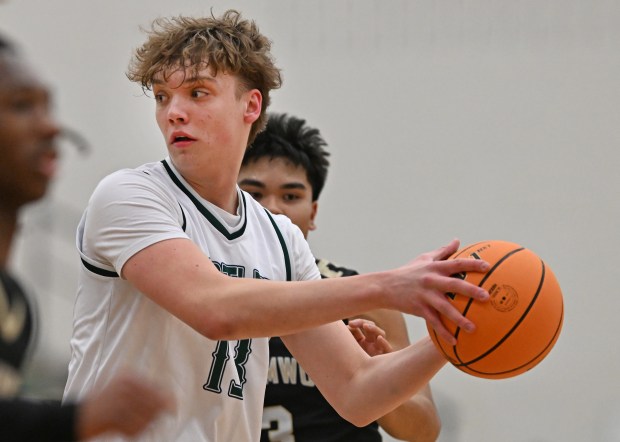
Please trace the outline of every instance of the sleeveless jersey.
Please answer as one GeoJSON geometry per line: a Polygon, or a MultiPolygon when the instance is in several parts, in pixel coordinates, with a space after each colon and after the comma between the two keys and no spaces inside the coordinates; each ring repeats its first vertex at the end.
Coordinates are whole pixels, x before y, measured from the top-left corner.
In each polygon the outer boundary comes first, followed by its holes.
{"type": "MultiPolygon", "coordinates": [[[[159,420],[137,439],[141,441],[226,442],[257,441],[260,433],[262,406],[268,363],[268,338],[231,341],[211,341],[156,304],[119,276],[124,263],[137,252],[159,241],[174,238],[188,238],[198,245],[220,271],[231,277],[283,280],[316,279],[320,277],[302,233],[286,217],[272,215],[239,189],[238,217],[231,215],[200,197],[182,177],[167,158],[163,162],[147,164],[137,169],[119,171],[103,179],[93,194],[78,228],[77,243],[82,262],[74,313],[74,329],[71,341],[72,354],[64,398],[80,397],[109,380],[120,370],[129,367],[177,393],[177,409],[175,414],[159,420]]],[[[104,437],[96,440],[123,440],[118,438],[104,437]]]]}
{"type": "MultiPolygon", "coordinates": [[[[382,440],[377,423],[373,423],[365,427],[359,428],[342,418],[325,399],[312,381],[288,350],[280,338],[271,338],[269,342],[270,362],[264,404],[264,410],[261,437],[261,442],[376,442],[382,440]]],[[[356,275],[356,271],[335,265],[327,260],[316,260],[322,278],[349,276],[356,275]]]]}

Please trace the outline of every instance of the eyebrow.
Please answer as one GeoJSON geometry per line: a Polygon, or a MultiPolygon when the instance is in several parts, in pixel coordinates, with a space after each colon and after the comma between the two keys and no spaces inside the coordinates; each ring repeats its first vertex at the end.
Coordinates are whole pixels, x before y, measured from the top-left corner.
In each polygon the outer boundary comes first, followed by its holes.
{"type": "Polygon", "coordinates": [[[247,178],[249,179],[244,179],[239,182],[238,184],[241,185],[248,185],[263,188],[265,187],[265,184],[261,181],[253,179],[251,179],[247,178]]]}
{"type": "Polygon", "coordinates": [[[307,188],[303,183],[299,182],[290,182],[292,183],[287,183],[281,186],[281,188],[286,189],[300,189],[304,190],[307,188]]]}
{"type": "MultiPolygon", "coordinates": [[[[261,181],[255,179],[247,178],[242,180],[237,184],[242,185],[248,185],[257,187],[262,188],[266,188],[265,184],[261,181]]],[[[304,190],[307,189],[307,186],[300,182],[289,182],[291,183],[286,183],[279,187],[282,189],[300,189],[304,190]]]]}
{"type": "Polygon", "coordinates": [[[14,97],[18,95],[36,96],[38,98],[43,98],[44,101],[48,103],[52,103],[53,93],[44,85],[32,85],[18,85],[12,90],[10,95],[14,97]]]}
{"type": "MultiPolygon", "coordinates": [[[[183,84],[193,84],[202,82],[206,82],[217,83],[217,79],[215,77],[209,76],[198,75],[198,76],[193,75],[184,77],[183,84]]],[[[156,85],[154,84],[161,85],[166,83],[165,79],[153,78],[151,84],[156,85]]]]}

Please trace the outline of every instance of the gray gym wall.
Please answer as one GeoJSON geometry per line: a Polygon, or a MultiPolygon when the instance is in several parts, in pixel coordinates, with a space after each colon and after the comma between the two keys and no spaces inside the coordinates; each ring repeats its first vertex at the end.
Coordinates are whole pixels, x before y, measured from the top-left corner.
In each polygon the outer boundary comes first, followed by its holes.
{"type": "MultiPolygon", "coordinates": [[[[74,228],[95,184],[109,171],[161,159],[166,151],[153,117],[153,103],[123,76],[132,50],[144,40],[139,28],[160,15],[220,13],[229,6],[256,20],[263,32],[273,40],[273,52],[284,75],[284,87],[273,94],[272,110],[291,112],[321,129],[332,151],[332,166],[310,243],[316,255],[365,272],[395,267],[458,236],[464,244],[487,239],[515,241],[537,252],[557,275],[565,295],[565,324],[558,343],[547,359],[528,374],[502,381],[479,380],[446,365],[431,384],[444,423],[440,441],[575,442],[620,440],[620,353],[615,339],[620,305],[617,278],[620,168],[620,2],[612,0],[491,1],[269,0],[204,2],[196,0],[6,0],[0,3],[0,30],[14,39],[55,90],[57,116],[87,138],[93,151],[81,157],[67,145],[60,175],[49,198],[26,211],[13,265],[39,299],[42,331],[28,387],[34,394],[56,397],[64,386],[78,258],[74,248],[74,228]]],[[[407,318],[412,341],[427,333],[420,318],[407,318]]]]}

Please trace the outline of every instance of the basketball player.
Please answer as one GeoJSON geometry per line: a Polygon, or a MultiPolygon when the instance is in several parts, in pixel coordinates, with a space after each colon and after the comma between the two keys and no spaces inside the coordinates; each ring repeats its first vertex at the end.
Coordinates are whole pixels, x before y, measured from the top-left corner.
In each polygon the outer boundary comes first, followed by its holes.
{"type": "Polygon", "coordinates": [[[133,376],[125,375],[114,378],[106,387],[101,384],[78,404],[68,404],[61,407],[59,402],[38,402],[16,398],[21,381],[22,371],[34,339],[36,318],[30,301],[17,282],[7,271],[11,244],[18,228],[18,212],[25,204],[39,199],[44,195],[55,172],[57,152],[54,143],[61,131],[50,115],[50,98],[48,89],[22,60],[12,44],[0,36],[0,318],[0,441],[54,441],[81,440],[108,432],[114,432],[135,435],[151,422],[169,403],[169,399],[161,392],[133,376]]]}
{"type": "Polygon", "coordinates": [[[175,389],[180,395],[175,415],[162,417],[138,439],[148,441],[256,441],[260,436],[262,408],[268,367],[268,336],[282,336],[285,344],[337,411],[354,425],[365,425],[388,413],[421,389],[447,362],[428,338],[398,351],[372,357],[365,353],[340,319],[382,307],[425,317],[449,343],[455,340],[438,320],[440,313],[469,331],[474,325],[452,308],[443,293],[456,291],[480,300],[489,299],[486,291],[450,275],[463,271],[484,271],[489,264],[470,259],[446,260],[459,246],[456,240],[397,269],[345,278],[322,279],[302,232],[284,216],[271,214],[236,186],[244,151],[265,124],[270,89],[280,86],[280,74],[270,55],[270,43],[252,21],[245,20],[235,11],[226,11],[221,17],[157,19],[130,64],[128,77],[154,95],[156,120],[168,149],[167,159],[110,174],[99,183],[79,224],[77,242],[82,264],[75,310],[71,360],[65,398],[80,398],[96,384],[107,381],[122,367],[131,367],[175,389]]]}
{"type": "MultiPolygon", "coordinates": [[[[284,214],[299,227],[305,237],[316,228],[315,222],[320,194],[324,186],[329,166],[326,144],[318,129],[307,126],[305,120],[284,114],[270,114],[266,128],[257,135],[255,140],[245,153],[237,183],[273,214],[284,214]]],[[[340,417],[324,398],[278,337],[269,340],[270,368],[266,391],[261,440],[274,442],[284,440],[292,435],[297,442],[328,441],[352,442],[381,441],[377,423],[358,428],[340,417]]],[[[436,441],[440,428],[440,420],[429,389],[427,385],[402,405],[378,420],[380,426],[395,438],[414,441],[436,441]]],[[[390,310],[374,310],[359,316],[371,321],[383,330],[388,341],[382,350],[399,349],[410,345],[403,314],[390,310]]],[[[317,259],[322,278],[357,275],[356,271],[338,266],[324,259],[317,259]]]]}

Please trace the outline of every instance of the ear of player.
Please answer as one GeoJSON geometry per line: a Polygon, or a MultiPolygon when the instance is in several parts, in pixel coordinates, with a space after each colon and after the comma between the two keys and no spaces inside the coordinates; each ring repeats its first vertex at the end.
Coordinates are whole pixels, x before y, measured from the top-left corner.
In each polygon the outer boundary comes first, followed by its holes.
{"type": "Polygon", "coordinates": [[[448,259],[467,257],[486,260],[492,267],[485,273],[471,273],[454,275],[486,289],[490,295],[489,302],[480,302],[459,294],[449,293],[448,298],[459,311],[476,325],[476,332],[464,333],[452,322],[442,318],[442,322],[457,339],[457,344],[453,346],[440,339],[429,325],[428,330],[435,345],[456,368],[477,377],[495,379],[514,377],[529,370],[541,362],[549,353],[558,339],[563,323],[563,296],[559,285],[551,269],[532,251],[517,244],[505,241],[491,240],[470,245],[461,249],[448,259]]]}

